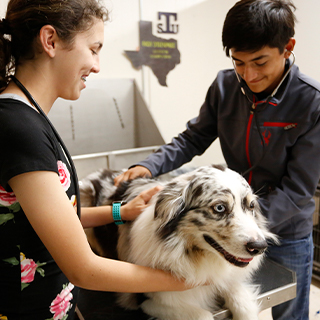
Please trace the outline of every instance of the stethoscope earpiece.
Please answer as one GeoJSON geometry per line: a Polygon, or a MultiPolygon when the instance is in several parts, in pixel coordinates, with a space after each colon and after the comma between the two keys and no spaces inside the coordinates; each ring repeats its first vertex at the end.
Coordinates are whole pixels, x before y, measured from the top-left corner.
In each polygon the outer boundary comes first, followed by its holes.
{"type": "MultiPolygon", "coordinates": [[[[295,62],[295,56],[294,52],[287,49],[286,48],[286,52],[290,52],[290,56],[291,54],[293,58],[293,60],[287,71],[281,80],[278,85],[274,90],[271,95],[270,94],[266,100],[267,101],[269,101],[277,92],[283,82],[284,81],[291,70],[295,62]]],[[[253,102],[247,95],[244,90],[242,82],[238,73],[236,70],[236,67],[234,59],[232,58],[231,51],[230,51],[229,55],[231,59],[233,66],[235,74],[240,85],[241,91],[246,97],[249,101],[250,103],[254,103],[253,102]]]]}

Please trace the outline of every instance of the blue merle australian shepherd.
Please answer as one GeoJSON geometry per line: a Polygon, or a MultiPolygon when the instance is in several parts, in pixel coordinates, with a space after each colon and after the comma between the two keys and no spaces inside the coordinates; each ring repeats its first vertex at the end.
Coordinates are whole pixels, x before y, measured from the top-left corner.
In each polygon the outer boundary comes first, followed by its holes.
{"type": "MultiPolygon", "coordinates": [[[[115,240],[117,244],[117,255],[119,259],[137,264],[169,271],[177,277],[182,278],[197,287],[183,292],[162,292],[146,293],[147,300],[138,305],[135,293],[119,293],[119,304],[125,308],[134,309],[141,307],[145,313],[163,320],[212,320],[214,311],[220,307],[221,300],[232,313],[235,320],[258,320],[257,288],[250,284],[250,278],[260,264],[267,246],[267,239],[277,240],[266,228],[266,222],[259,210],[257,198],[244,178],[236,172],[221,166],[205,166],[179,176],[167,182],[162,182],[154,179],[140,178],[127,182],[117,189],[113,184],[113,179],[117,173],[106,170],[100,170],[83,179],[81,185],[81,199],[83,206],[106,205],[115,200],[130,201],[142,191],[157,185],[163,185],[163,189],[152,198],[151,203],[135,221],[126,223],[120,226],[115,240]]],[[[104,229],[99,227],[94,229],[92,235],[88,234],[89,241],[99,254],[104,255],[112,247],[104,229]]]]}

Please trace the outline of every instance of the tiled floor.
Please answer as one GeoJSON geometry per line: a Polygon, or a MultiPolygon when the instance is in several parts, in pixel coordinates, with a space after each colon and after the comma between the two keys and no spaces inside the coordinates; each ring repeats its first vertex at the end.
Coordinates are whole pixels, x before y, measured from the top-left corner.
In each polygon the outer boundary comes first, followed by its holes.
{"type": "MultiPolygon", "coordinates": [[[[312,282],[310,293],[310,305],[309,316],[309,320],[320,320],[320,281],[314,280],[312,282]]],[[[271,311],[271,309],[267,309],[263,311],[262,311],[259,316],[259,320],[272,320],[271,311]]]]}

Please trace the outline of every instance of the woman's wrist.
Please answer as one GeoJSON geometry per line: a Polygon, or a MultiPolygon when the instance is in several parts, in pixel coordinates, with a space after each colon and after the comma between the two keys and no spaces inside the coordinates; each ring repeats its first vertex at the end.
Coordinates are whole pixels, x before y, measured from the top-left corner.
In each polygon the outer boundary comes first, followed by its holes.
{"type": "Polygon", "coordinates": [[[127,221],[128,220],[127,217],[127,204],[125,203],[124,202],[121,206],[121,217],[123,221],[127,221]]]}
{"type": "Polygon", "coordinates": [[[115,224],[119,225],[124,223],[126,219],[126,212],[125,203],[121,201],[114,201],[112,205],[112,216],[115,224]]]}

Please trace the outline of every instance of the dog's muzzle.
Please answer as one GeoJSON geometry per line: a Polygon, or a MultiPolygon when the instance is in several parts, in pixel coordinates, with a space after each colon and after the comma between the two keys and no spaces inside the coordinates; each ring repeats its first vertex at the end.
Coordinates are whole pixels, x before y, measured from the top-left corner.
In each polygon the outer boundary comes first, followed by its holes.
{"type": "MultiPolygon", "coordinates": [[[[231,254],[225,250],[213,239],[209,236],[204,234],[204,238],[207,243],[216,250],[223,255],[226,260],[230,263],[236,266],[241,267],[246,267],[253,259],[253,257],[251,258],[240,258],[235,256],[231,254]]],[[[246,249],[248,253],[252,256],[255,256],[261,254],[265,251],[267,247],[267,243],[264,239],[260,241],[256,241],[248,242],[246,246],[246,249]]]]}

